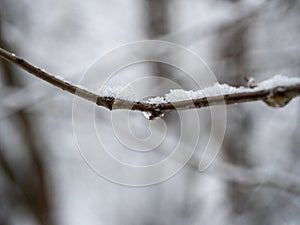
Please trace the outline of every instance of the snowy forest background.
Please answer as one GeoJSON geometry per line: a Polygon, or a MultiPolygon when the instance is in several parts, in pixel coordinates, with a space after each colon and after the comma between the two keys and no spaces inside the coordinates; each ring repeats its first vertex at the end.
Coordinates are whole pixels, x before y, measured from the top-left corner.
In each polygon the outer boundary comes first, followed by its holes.
{"type": "MultiPolygon", "coordinates": [[[[300,224],[300,194],[285,188],[285,175],[290,175],[295,179],[299,178],[300,140],[300,100],[296,98],[283,108],[274,109],[261,102],[227,106],[227,127],[220,153],[211,168],[200,174],[195,167],[189,164],[175,176],[163,183],[142,188],[135,188],[118,185],[101,178],[88,167],[78,151],[72,125],[72,96],[53,87],[0,59],[0,225],[31,224],[86,224],[137,224],[266,224],[300,224]],[[263,175],[255,185],[248,185],[244,180],[257,178],[246,176],[252,171],[263,175]],[[277,185],[268,182],[269,177],[278,176],[277,185]],[[225,173],[218,163],[230,169],[233,174],[225,173]]],[[[76,83],[94,60],[111,49],[129,42],[150,39],[171,41],[191,49],[204,59],[216,75],[219,82],[239,86],[245,84],[244,76],[252,76],[258,81],[280,74],[299,78],[300,66],[300,2],[296,0],[253,1],[231,0],[189,1],[145,0],[80,1],[74,0],[52,1],[48,0],[34,1],[0,0],[0,45],[55,74],[59,74],[76,83]]],[[[150,75],[162,76],[175,81],[183,88],[190,86],[182,73],[165,65],[149,63],[145,68],[141,65],[134,69],[121,73],[116,79],[117,84],[125,84],[138,77],[141,70],[150,75]]],[[[209,136],[210,122],[210,109],[200,109],[202,140],[209,136]]],[[[178,138],[178,117],[174,114],[165,118],[170,134],[169,139],[174,140],[178,138]]],[[[110,112],[100,108],[97,117],[102,129],[110,127],[110,112]]],[[[122,151],[123,147],[112,138],[114,134],[108,132],[106,137],[111,146],[122,151]]],[[[169,91],[159,83],[148,85],[164,93],[169,91]]],[[[131,123],[144,125],[144,121],[139,113],[131,123]]],[[[144,126],[136,125],[137,133],[146,133],[144,126]]],[[[86,144],[94,144],[87,133],[86,144]]]]}

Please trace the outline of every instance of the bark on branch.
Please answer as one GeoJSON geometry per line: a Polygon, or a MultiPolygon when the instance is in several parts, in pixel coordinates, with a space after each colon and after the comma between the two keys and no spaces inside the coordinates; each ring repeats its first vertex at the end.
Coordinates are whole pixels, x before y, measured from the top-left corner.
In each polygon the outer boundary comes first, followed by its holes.
{"type": "MultiPolygon", "coordinates": [[[[83,88],[61,79],[35,66],[12,53],[0,48],[0,57],[13,63],[30,73],[43,80],[74,95],[79,96],[100,106],[110,109],[121,109],[136,110],[144,112],[150,112],[154,117],[174,110],[182,110],[206,107],[211,105],[230,104],[258,101],[263,101],[269,105],[275,107],[280,107],[285,105],[293,98],[300,95],[300,83],[287,86],[278,86],[262,90],[253,90],[239,93],[222,95],[189,100],[183,101],[154,104],[138,101],[133,101],[106,96],[100,96],[83,88]]],[[[216,163],[216,168],[213,167],[207,171],[210,173],[219,175],[226,180],[243,184],[246,186],[251,186],[264,185],[286,190],[291,193],[298,194],[300,193],[300,184],[297,178],[283,173],[271,174],[267,172],[263,173],[262,171],[248,170],[225,164],[216,163]]],[[[198,170],[198,160],[191,160],[191,166],[198,170]]]]}
{"type": "Polygon", "coordinates": [[[269,105],[275,107],[281,107],[285,105],[293,98],[300,95],[300,83],[284,86],[278,86],[262,90],[260,89],[256,91],[254,90],[237,93],[205,97],[196,99],[172,102],[166,102],[158,104],[153,104],[141,101],[134,101],[116,98],[109,96],[100,96],[97,94],[55,76],[47,72],[40,68],[33,65],[24,59],[12,53],[0,48],[0,57],[15,64],[31,74],[57,87],[74,95],[81,97],[98,105],[110,109],[108,110],[117,109],[121,109],[136,110],[144,112],[148,112],[152,115],[151,119],[174,110],[183,110],[206,107],[214,105],[231,104],[258,101],[263,101],[269,105]]]}

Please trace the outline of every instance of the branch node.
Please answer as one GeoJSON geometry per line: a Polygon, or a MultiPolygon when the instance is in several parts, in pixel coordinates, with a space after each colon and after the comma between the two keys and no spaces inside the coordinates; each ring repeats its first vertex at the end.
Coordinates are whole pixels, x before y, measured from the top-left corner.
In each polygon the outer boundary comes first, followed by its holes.
{"type": "Polygon", "coordinates": [[[24,59],[17,57],[16,58],[16,63],[19,64],[23,64],[24,63],[24,59]]]}

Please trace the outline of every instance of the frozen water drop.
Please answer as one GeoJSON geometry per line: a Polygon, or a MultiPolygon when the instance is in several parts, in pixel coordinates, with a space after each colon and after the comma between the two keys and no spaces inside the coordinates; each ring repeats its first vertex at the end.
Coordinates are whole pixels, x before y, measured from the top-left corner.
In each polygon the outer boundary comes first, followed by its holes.
{"type": "Polygon", "coordinates": [[[278,87],[271,91],[271,92],[267,98],[265,99],[264,100],[265,103],[270,106],[273,107],[277,108],[282,107],[286,105],[291,101],[292,97],[287,95],[286,95],[285,91],[286,91],[285,87],[278,87]]]}
{"type": "Polygon", "coordinates": [[[268,105],[272,107],[278,108],[283,107],[289,103],[292,98],[291,97],[283,96],[275,96],[277,97],[273,97],[265,99],[264,102],[268,105]]]}
{"type": "Polygon", "coordinates": [[[155,120],[159,118],[162,118],[164,115],[164,113],[160,113],[159,115],[159,113],[155,114],[150,112],[142,112],[143,116],[149,120],[155,120]]]}
{"type": "Polygon", "coordinates": [[[143,116],[149,120],[151,120],[151,115],[153,115],[149,112],[142,112],[143,116]]]}

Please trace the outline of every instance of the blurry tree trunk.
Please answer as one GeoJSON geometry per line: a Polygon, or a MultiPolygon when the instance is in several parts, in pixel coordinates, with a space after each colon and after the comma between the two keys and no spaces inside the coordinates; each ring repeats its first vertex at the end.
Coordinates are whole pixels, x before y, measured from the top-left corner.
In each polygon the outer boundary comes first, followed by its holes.
{"type": "MultiPolygon", "coordinates": [[[[48,152],[44,149],[41,149],[38,143],[42,143],[41,136],[37,138],[33,131],[37,126],[37,121],[33,123],[24,110],[20,110],[14,115],[7,119],[11,125],[19,133],[14,133],[14,135],[22,137],[19,139],[23,141],[22,145],[29,158],[28,162],[24,159],[27,162],[19,162],[17,167],[10,164],[5,157],[4,151],[9,153],[10,149],[0,149],[0,167],[4,173],[7,181],[7,190],[10,190],[9,196],[12,196],[6,201],[11,201],[9,205],[13,207],[25,207],[26,211],[30,212],[39,224],[44,225],[52,225],[51,218],[49,195],[46,182],[47,172],[45,168],[45,163],[41,153],[48,152]],[[25,177],[20,177],[19,174],[24,174],[25,177]],[[15,171],[11,168],[17,168],[18,171],[15,171]]],[[[17,73],[8,62],[1,60],[0,64],[2,72],[2,81],[6,86],[17,87],[22,87],[22,82],[17,78],[21,76],[15,75],[17,73]]],[[[1,32],[1,22],[0,24],[0,46],[7,49],[11,49],[5,41],[3,40],[1,32]]],[[[17,208],[11,208],[10,211],[13,212],[17,210],[17,208]]],[[[0,218],[8,221],[12,218],[0,218]]],[[[0,221],[0,224],[6,224],[5,221],[0,221]]],[[[15,214],[11,213],[12,217],[15,214]]]]}
{"type": "MultiPolygon", "coordinates": [[[[168,9],[169,2],[166,0],[156,1],[158,0],[146,0],[145,2],[146,14],[145,18],[146,20],[146,29],[145,31],[148,39],[157,39],[161,36],[166,35],[168,34],[170,30],[169,26],[168,9]]],[[[166,77],[168,77],[170,71],[168,67],[170,66],[159,63],[155,63],[152,68],[155,76],[166,77]]]]}
{"type": "Polygon", "coordinates": [[[153,0],[146,0],[145,3],[146,10],[147,14],[146,16],[147,24],[146,28],[147,36],[151,39],[155,39],[161,36],[165,35],[169,33],[169,27],[168,10],[168,6],[169,4],[167,0],[159,0],[161,1],[153,0]]]}
{"type": "MultiPolygon", "coordinates": [[[[146,35],[148,39],[156,39],[160,36],[165,35],[169,32],[168,9],[169,2],[166,0],[159,0],[161,1],[153,0],[145,0],[144,2],[146,15],[145,18],[146,27],[145,28],[146,35]]],[[[153,199],[153,213],[150,213],[149,218],[145,218],[145,224],[160,224],[160,219],[157,218],[163,218],[163,215],[160,214],[163,212],[164,196],[165,198],[162,188],[158,188],[158,190],[155,194],[155,199],[153,199]]],[[[164,64],[156,63],[152,63],[150,69],[153,73],[154,76],[163,77],[167,77],[169,72],[168,68],[164,64]]],[[[159,86],[163,91],[163,88],[159,82],[155,82],[149,85],[159,86]]]]}
{"type": "MultiPolygon", "coordinates": [[[[225,79],[229,84],[237,86],[245,85],[245,77],[248,76],[248,62],[247,57],[248,31],[250,24],[245,23],[241,24],[235,24],[234,22],[232,28],[218,34],[219,51],[220,59],[225,62],[225,66],[223,66],[221,72],[222,79],[225,79]]],[[[223,144],[227,160],[236,165],[244,167],[251,167],[251,163],[248,161],[247,148],[247,135],[251,130],[252,119],[249,113],[243,109],[243,105],[239,105],[234,108],[230,109],[236,112],[228,114],[228,124],[229,124],[223,144]]],[[[229,200],[232,204],[232,213],[234,218],[238,218],[241,215],[247,214],[245,218],[250,219],[252,224],[262,224],[263,220],[253,203],[254,202],[253,197],[249,197],[252,189],[240,185],[236,183],[228,183],[228,192],[229,200]],[[256,217],[247,217],[253,213],[250,211],[255,211],[253,214],[256,217]]]]}
{"type": "MultiPolygon", "coordinates": [[[[196,170],[188,170],[185,177],[184,176],[185,189],[183,189],[185,195],[185,199],[183,204],[179,205],[173,205],[168,209],[164,208],[169,205],[168,199],[170,198],[170,193],[166,193],[163,188],[159,188],[153,203],[155,207],[153,207],[154,212],[152,217],[144,224],[161,224],[162,220],[157,220],[157,218],[164,218],[163,212],[169,212],[170,209],[173,213],[177,212],[173,219],[174,223],[181,224],[185,223],[193,218],[196,208],[191,204],[193,196],[196,190],[194,183],[196,181],[195,176],[199,176],[196,170]]],[[[146,31],[147,38],[156,40],[163,36],[169,35],[170,31],[170,23],[168,10],[171,2],[167,0],[145,0],[146,16],[146,31]]],[[[177,71],[169,65],[161,63],[154,63],[151,68],[152,71],[154,71],[154,76],[160,77],[164,78],[169,79],[174,82],[173,76],[177,71]]],[[[169,89],[163,86],[162,82],[156,82],[158,83],[150,84],[162,91],[161,95],[165,94],[169,89]]],[[[168,115],[164,119],[167,124],[178,124],[176,117],[168,116],[168,115]]],[[[178,83],[179,85],[183,85],[182,83],[178,83]]]]}

